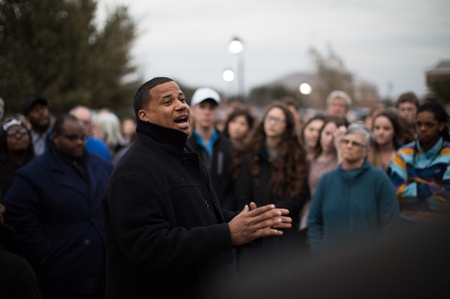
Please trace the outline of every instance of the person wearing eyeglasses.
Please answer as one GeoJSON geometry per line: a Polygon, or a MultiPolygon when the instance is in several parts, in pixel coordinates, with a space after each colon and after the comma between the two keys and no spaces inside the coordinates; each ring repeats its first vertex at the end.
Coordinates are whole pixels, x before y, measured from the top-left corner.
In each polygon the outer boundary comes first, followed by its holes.
{"type": "Polygon", "coordinates": [[[308,235],[311,247],[311,252],[316,255],[326,254],[343,245],[351,245],[357,242],[371,242],[376,240],[378,235],[384,235],[400,225],[400,211],[395,190],[389,178],[383,170],[370,165],[367,156],[374,141],[373,134],[362,124],[354,123],[349,126],[340,141],[340,150],[343,162],[334,170],[323,175],[319,182],[311,201],[308,219],[308,235]]]}
{"type": "Polygon", "coordinates": [[[416,118],[415,125],[417,136],[416,140],[400,148],[390,164],[391,179],[397,191],[398,197],[402,210],[402,219],[409,224],[429,221],[437,217],[450,206],[450,138],[448,126],[449,116],[441,105],[437,103],[428,102],[419,107],[416,118]]]}
{"type": "Polygon", "coordinates": [[[285,208],[289,210],[292,218],[292,228],[283,230],[284,236],[275,240],[266,237],[258,249],[241,247],[237,252],[237,266],[239,273],[243,274],[255,271],[269,262],[278,261],[282,258],[304,253],[308,255],[308,249],[298,231],[299,221],[299,212],[305,202],[309,197],[307,182],[306,178],[308,173],[306,159],[306,153],[298,137],[294,115],[284,103],[276,101],[267,108],[262,121],[256,127],[247,140],[243,149],[238,148],[232,162],[232,167],[235,178],[236,200],[238,204],[238,208],[242,208],[251,202],[255,202],[258,206],[272,204],[279,208],[285,208]]]}
{"type": "Polygon", "coordinates": [[[4,196],[13,182],[14,176],[16,171],[30,161],[35,156],[34,153],[30,132],[22,121],[16,118],[11,118],[6,120],[1,127],[0,136],[0,193],[4,196]]]}
{"type": "Polygon", "coordinates": [[[102,298],[104,294],[105,266],[106,259],[101,207],[101,199],[112,171],[112,164],[95,154],[87,152],[85,148],[86,135],[84,125],[73,115],[62,115],[56,119],[52,134],[52,140],[49,149],[17,171],[13,183],[3,199],[6,209],[5,222],[16,230],[17,234],[12,240],[35,270],[40,290],[44,298],[83,298],[88,295],[92,298],[102,298]]]}

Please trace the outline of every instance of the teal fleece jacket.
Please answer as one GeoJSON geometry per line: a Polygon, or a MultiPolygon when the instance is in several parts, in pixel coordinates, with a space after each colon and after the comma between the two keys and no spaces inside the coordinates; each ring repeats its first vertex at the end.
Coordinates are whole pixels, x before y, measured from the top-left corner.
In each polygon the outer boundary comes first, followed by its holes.
{"type": "Polygon", "coordinates": [[[310,240],[312,254],[319,254],[333,249],[338,244],[347,245],[352,242],[373,240],[377,235],[386,233],[400,224],[400,211],[395,190],[384,170],[373,167],[366,159],[360,168],[345,171],[340,164],[337,169],[323,175],[312,198],[308,220],[308,236],[310,240]]]}

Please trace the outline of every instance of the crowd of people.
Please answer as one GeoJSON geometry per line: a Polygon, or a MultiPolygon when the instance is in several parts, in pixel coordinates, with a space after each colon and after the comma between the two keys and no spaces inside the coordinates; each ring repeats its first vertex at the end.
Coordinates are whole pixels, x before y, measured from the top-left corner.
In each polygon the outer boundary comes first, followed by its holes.
{"type": "Polygon", "coordinates": [[[218,126],[218,115],[224,99],[214,90],[206,86],[196,90],[189,102],[172,78],[157,77],[143,84],[136,93],[133,103],[135,117],[120,119],[109,109],[94,110],[80,105],[56,117],[50,113],[47,100],[41,97],[32,97],[24,101],[22,114],[3,119],[4,101],[0,101],[2,126],[0,136],[0,291],[9,289],[16,298],[146,298],[151,294],[158,298],[210,298],[214,288],[227,288],[230,278],[239,279],[287,259],[314,257],[319,260],[339,248],[374,242],[402,227],[415,228],[440,217],[450,207],[450,149],[449,116],[440,104],[429,102],[421,103],[414,93],[408,92],[399,96],[395,107],[377,106],[363,119],[350,122],[347,116],[352,107],[352,98],[343,91],[334,91],[327,97],[325,110],[312,116],[302,115],[296,102],[291,99],[277,100],[267,106],[261,119],[254,117],[250,106],[233,102],[226,106],[225,121],[218,126]]]}

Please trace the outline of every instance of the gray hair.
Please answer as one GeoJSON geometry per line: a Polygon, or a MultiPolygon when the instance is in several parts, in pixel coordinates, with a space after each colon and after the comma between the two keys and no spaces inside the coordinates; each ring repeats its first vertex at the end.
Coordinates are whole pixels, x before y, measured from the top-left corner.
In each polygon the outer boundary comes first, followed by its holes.
{"type": "Polygon", "coordinates": [[[346,135],[353,134],[357,134],[364,135],[365,141],[365,146],[366,148],[371,147],[373,146],[375,142],[375,138],[372,132],[364,125],[360,123],[351,123],[353,124],[349,125],[345,134],[346,135]]]}
{"type": "Polygon", "coordinates": [[[102,138],[105,142],[110,148],[114,148],[118,145],[126,145],[121,131],[121,127],[119,118],[113,113],[109,112],[106,112],[95,115],[94,119],[94,123],[100,126],[103,133],[103,138],[102,138]]]}
{"type": "Polygon", "coordinates": [[[69,114],[73,115],[77,110],[81,108],[82,109],[86,109],[92,116],[92,112],[91,109],[85,106],[81,105],[77,105],[69,111],[69,114]]]}
{"type": "Polygon", "coordinates": [[[338,99],[342,99],[346,101],[346,104],[347,108],[350,108],[352,104],[352,100],[350,96],[346,93],[342,91],[338,90],[331,92],[328,96],[326,100],[326,105],[329,106],[332,99],[336,98],[338,99]]]}

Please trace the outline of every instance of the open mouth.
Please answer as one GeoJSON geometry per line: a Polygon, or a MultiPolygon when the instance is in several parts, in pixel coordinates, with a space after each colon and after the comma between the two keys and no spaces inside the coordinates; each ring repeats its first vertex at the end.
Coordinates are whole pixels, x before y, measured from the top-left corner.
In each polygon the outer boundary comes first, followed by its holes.
{"type": "Polygon", "coordinates": [[[179,117],[175,119],[175,123],[183,125],[183,124],[187,124],[188,118],[187,116],[182,116],[180,117],[179,117]]]}

